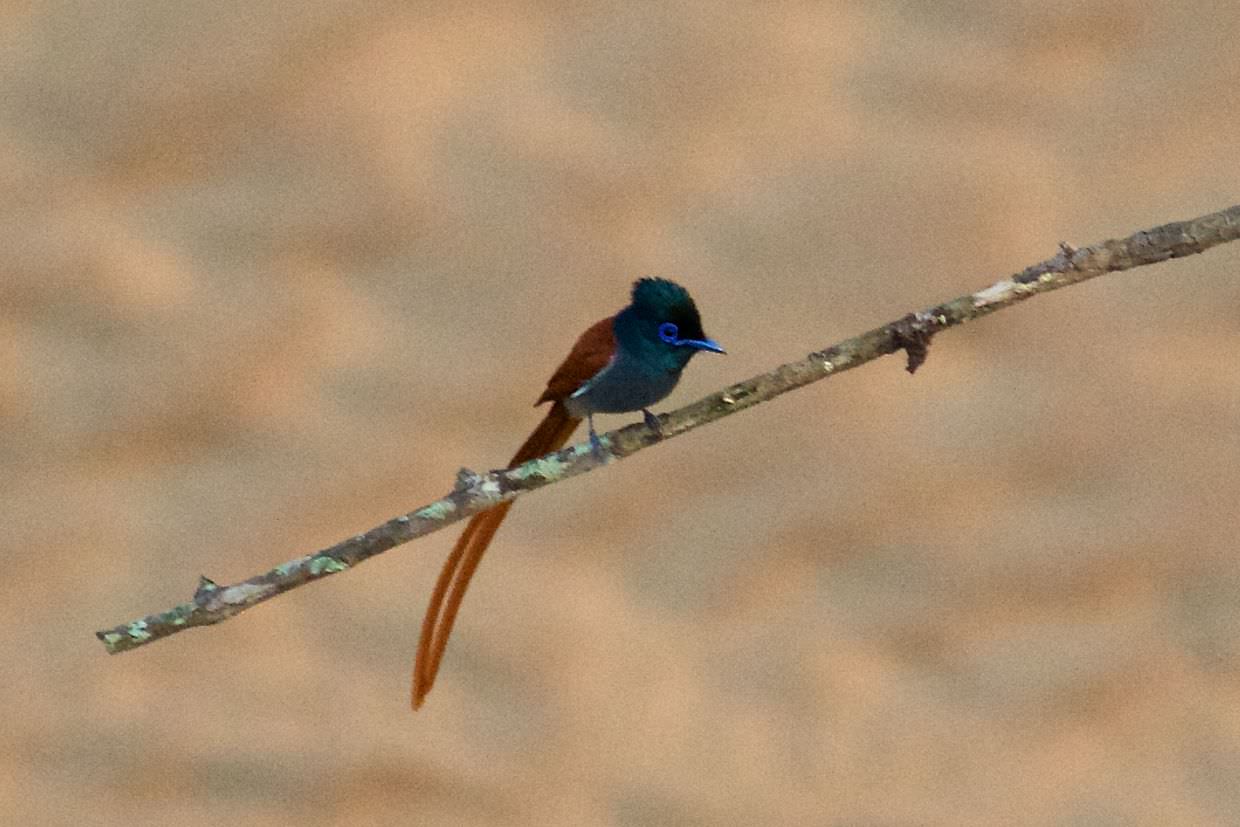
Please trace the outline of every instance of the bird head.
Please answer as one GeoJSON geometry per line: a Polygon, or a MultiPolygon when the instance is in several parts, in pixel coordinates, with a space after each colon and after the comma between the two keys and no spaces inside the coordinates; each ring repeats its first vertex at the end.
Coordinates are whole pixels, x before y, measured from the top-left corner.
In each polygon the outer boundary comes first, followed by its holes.
{"type": "Polygon", "coordinates": [[[651,354],[656,354],[676,370],[682,369],[692,356],[699,351],[725,353],[723,347],[705,335],[696,305],[686,289],[672,281],[660,278],[643,278],[634,283],[630,306],[621,314],[627,317],[626,324],[617,327],[622,345],[651,354]]]}

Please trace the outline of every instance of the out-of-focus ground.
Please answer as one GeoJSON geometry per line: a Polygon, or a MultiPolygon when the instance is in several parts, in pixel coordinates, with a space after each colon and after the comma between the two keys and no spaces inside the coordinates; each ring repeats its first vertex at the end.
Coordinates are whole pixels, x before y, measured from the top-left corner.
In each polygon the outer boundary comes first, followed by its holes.
{"type": "Polygon", "coordinates": [[[187,599],[199,574],[232,583],[441,496],[459,466],[499,466],[538,419],[532,401],[581,328],[622,306],[634,277],[665,273],[688,284],[728,357],[698,357],[668,408],[914,310],[983,286],[1053,254],[1060,240],[1083,245],[1240,201],[1240,4],[1148,1],[740,4],[15,3],[0,16],[0,614],[6,712],[0,731],[0,800],[5,824],[1240,824],[1240,245],[1050,294],[939,338],[915,378],[889,358],[521,501],[479,571],[430,702],[416,717],[407,708],[409,662],[430,585],[457,532],[443,532],[222,624],[109,658],[92,632],[187,599]]]}

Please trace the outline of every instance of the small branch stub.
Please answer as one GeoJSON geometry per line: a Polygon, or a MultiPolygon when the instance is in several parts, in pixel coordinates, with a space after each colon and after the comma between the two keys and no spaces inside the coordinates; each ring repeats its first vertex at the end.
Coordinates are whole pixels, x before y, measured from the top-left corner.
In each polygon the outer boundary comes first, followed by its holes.
{"type": "Polygon", "coordinates": [[[907,359],[906,370],[913,375],[926,360],[931,339],[936,331],[928,324],[922,314],[910,313],[891,325],[892,335],[897,349],[903,349],[906,353],[907,359]]]}

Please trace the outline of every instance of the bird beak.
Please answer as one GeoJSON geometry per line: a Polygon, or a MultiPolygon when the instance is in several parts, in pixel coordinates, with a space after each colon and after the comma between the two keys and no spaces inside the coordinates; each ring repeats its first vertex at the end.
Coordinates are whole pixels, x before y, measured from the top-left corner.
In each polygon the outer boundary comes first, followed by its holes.
{"type": "Polygon", "coordinates": [[[722,354],[726,354],[725,349],[712,339],[707,339],[699,340],[690,339],[686,340],[682,340],[681,344],[692,347],[698,350],[704,350],[722,354]]]}

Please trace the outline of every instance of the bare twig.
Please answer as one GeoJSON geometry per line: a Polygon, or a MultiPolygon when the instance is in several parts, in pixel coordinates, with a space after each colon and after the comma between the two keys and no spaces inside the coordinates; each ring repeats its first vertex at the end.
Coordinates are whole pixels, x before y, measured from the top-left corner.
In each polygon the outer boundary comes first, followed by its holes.
{"type": "Polygon", "coordinates": [[[226,587],[202,577],[191,601],[96,634],[110,653],[123,652],[188,628],[217,623],[290,589],[351,568],[377,554],[471,516],[524,493],[591,470],[608,461],[623,458],[649,446],[803,386],[902,349],[907,352],[910,373],[924,361],[934,334],[1037,295],[1105,274],[1194,254],[1240,237],[1239,205],[1188,221],[1172,223],[1078,250],[1062,242],[1056,256],[987,288],[900,319],[723,390],[662,417],[660,436],[643,424],[634,424],[603,436],[604,454],[598,456],[584,442],[514,468],[479,475],[462,468],[453,491],[439,500],[316,553],[289,561],[263,574],[226,587]]]}

